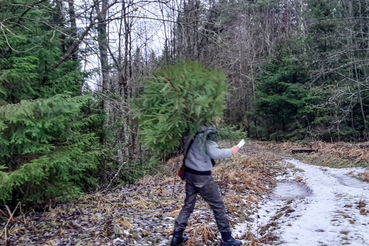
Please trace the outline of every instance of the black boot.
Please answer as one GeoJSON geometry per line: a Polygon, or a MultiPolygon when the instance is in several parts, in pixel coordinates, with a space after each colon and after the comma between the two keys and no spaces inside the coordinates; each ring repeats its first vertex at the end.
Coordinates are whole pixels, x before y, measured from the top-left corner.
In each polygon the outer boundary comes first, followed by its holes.
{"type": "Polygon", "coordinates": [[[225,233],[221,233],[223,241],[221,244],[221,246],[241,246],[243,243],[240,241],[236,240],[231,236],[231,232],[223,232],[225,233]]]}
{"type": "Polygon", "coordinates": [[[182,244],[187,242],[188,241],[188,237],[186,237],[174,235],[171,242],[171,246],[178,246],[182,244]]]}
{"type": "Polygon", "coordinates": [[[243,243],[240,241],[233,239],[235,238],[231,238],[226,241],[223,241],[221,244],[221,246],[241,246],[243,243]]]}

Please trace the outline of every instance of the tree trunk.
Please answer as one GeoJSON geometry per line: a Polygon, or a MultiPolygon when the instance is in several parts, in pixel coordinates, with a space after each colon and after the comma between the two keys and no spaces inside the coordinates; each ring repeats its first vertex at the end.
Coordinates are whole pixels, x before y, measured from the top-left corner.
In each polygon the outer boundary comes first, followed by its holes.
{"type": "MultiPolygon", "coordinates": [[[[74,0],[68,0],[68,9],[70,21],[71,32],[71,36],[73,40],[78,40],[77,31],[76,17],[74,5],[74,0]]],[[[76,45],[72,52],[72,59],[73,61],[77,61],[78,59],[78,55],[79,47],[77,46],[76,45]]]]}
{"type": "MultiPolygon", "coordinates": [[[[99,58],[101,67],[102,80],[101,84],[102,88],[102,94],[107,97],[110,93],[110,83],[109,72],[108,49],[108,43],[107,26],[107,22],[108,0],[101,0],[101,8],[99,3],[96,4],[97,17],[98,21],[97,29],[98,39],[99,58]]],[[[111,115],[112,109],[109,100],[104,100],[104,112],[106,115],[106,119],[104,123],[104,129],[111,123],[111,115]]]]}

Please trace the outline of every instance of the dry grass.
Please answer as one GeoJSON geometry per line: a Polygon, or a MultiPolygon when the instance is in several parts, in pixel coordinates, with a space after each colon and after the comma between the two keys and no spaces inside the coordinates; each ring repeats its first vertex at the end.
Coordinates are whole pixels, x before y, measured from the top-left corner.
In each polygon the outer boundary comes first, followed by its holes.
{"type": "Polygon", "coordinates": [[[311,164],[323,166],[336,167],[369,167],[369,148],[363,148],[360,146],[368,146],[367,143],[354,144],[341,142],[337,143],[329,143],[317,141],[306,144],[301,144],[293,142],[279,143],[273,143],[269,142],[267,143],[258,142],[252,143],[259,148],[260,148],[282,153],[293,157],[297,159],[301,159],[311,164]],[[318,152],[308,153],[302,153],[292,154],[291,150],[297,148],[307,148],[316,149],[318,152]]]}
{"type": "Polygon", "coordinates": [[[188,242],[185,244],[188,246],[192,246],[201,245],[205,243],[218,241],[217,240],[217,232],[216,232],[209,226],[207,222],[202,222],[201,224],[197,226],[192,228],[190,232],[190,238],[188,242]]]}
{"type": "Polygon", "coordinates": [[[117,218],[119,219],[115,220],[115,224],[118,225],[124,229],[130,229],[134,228],[134,227],[131,222],[126,219],[121,218],[117,218]]]}
{"type": "MultiPolygon", "coordinates": [[[[217,160],[217,166],[213,171],[213,175],[223,196],[223,200],[228,213],[230,222],[232,226],[238,223],[245,222],[254,211],[262,196],[269,192],[275,183],[274,176],[282,169],[278,163],[281,159],[272,153],[264,152],[255,149],[250,155],[237,154],[233,158],[224,160],[217,160]]],[[[217,245],[219,241],[219,235],[213,215],[207,203],[199,198],[196,204],[195,211],[191,216],[186,231],[190,236],[190,241],[186,244],[193,246],[206,244],[207,245],[217,245]]],[[[160,175],[148,176],[136,183],[136,185],[143,186],[150,186],[152,194],[169,196],[173,191],[164,188],[172,186],[181,196],[184,200],[184,183],[175,175],[182,163],[182,156],[170,159],[167,163],[160,168],[163,170],[160,175]],[[173,184],[180,184],[183,188],[179,190],[178,185],[173,184]]],[[[254,235],[247,233],[243,239],[249,242],[245,245],[255,246],[261,244],[254,235]]],[[[177,200],[176,207],[166,215],[174,217],[178,216],[183,202],[177,200]]],[[[164,204],[170,204],[172,200],[168,199],[164,204]]],[[[141,201],[141,204],[147,205],[147,201],[141,201]]],[[[139,194],[146,198],[145,194],[139,194]]]]}
{"type": "MultiPolygon", "coordinates": [[[[149,245],[147,241],[154,242],[164,238],[168,239],[173,229],[174,224],[173,220],[178,216],[185,197],[184,184],[176,174],[182,163],[183,155],[171,159],[160,167],[158,174],[145,177],[129,187],[119,187],[112,192],[106,193],[97,193],[85,196],[75,203],[51,209],[41,220],[36,218],[34,222],[29,219],[17,228],[13,227],[9,231],[9,236],[17,237],[22,231],[27,231],[31,238],[40,235],[55,235],[59,238],[69,237],[68,235],[78,235],[87,234],[101,245],[106,245],[115,234],[125,239],[126,245],[132,245],[125,233],[129,233],[134,240],[141,240],[141,245],[149,245]],[[143,230],[146,226],[156,229],[143,230]]],[[[229,159],[218,161],[213,174],[223,198],[231,225],[246,222],[256,210],[259,203],[264,195],[270,192],[276,183],[275,177],[285,171],[289,167],[281,163],[282,158],[277,155],[290,156],[308,163],[333,167],[369,166],[369,149],[361,149],[358,144],[337,143],[337,144],[317,142],[306,145],[294,143],[275,143],[249,142],[241,149],[241,153],[229,159]],[[291,148],[311,148],[318,149],[317,153],[301,154],[291,154],[291,148]]],[[[204,245],[219,245],[220,238],[212,212],[205,201],[198,199],[195,210],[190,218],[186,233],[191,235],[191,240],[186,244],[191,246],[204,245]]],[[[262,228],[266,234],[256,236],[248,231],[241,239],[246,241],[248,246],[271,245],[277,240],[272,234],[268,234],[268,228],[262,228]]],[[[365,181],[369,182],[369,171],[358,176],[365,181]]],[[[49,236],[44,242],[54,240],[49,236]]],[[[298,177],[296,181],[303,181],[298,177]]],[[[284,213],[288,212],[287,208],[284,213]]]]}
{"type": "Polygon", "coordinates": [[[367,173],[362,173],[358,174],[358,178],[363,181],[365,182],[369,182],[369,172],[365,172],[367,173]]]}
{"type": "Polygon", "coordinates": [[[218,166],[213,173],[214,177],[219,180],[220,188],[224,190],[232,189],[237,192],[243,192],[247,190],[252,194],[260,195],[264,195],[269,191],[268,184],[272,184],[276,182],[273,179],[273,174],[279,170],[279,166],[276,158],[273,162],[272,159],[265,159],[242,155],[236,155],[233,159],[232,165],[225,162],[220,162],[218,166]]]}
{"type": "Polygon", "coordinates": [[[242,239],[247,241],[247,243],[243,245],[246,246],[258,246],[262,245],[262,244],[253,233],[250,232],[246,233],[244,237],[242,239]]]}
{"type": "Polygon", "coordinates": [[[258,148],[263,149],[295,158],[309,164],[329,167],[338,168],[365,167],[367,171],[357,175],[357,178],[365,182],[369,182],[369,142],[361,143],[344,143],[346,142],[329,143],[317,141],[306,144],[301,144],[294,142],[278,143],[266,142],[268,143],[258,142],[251,143],[258,148]],[[308,148],[317,150],[317,152],[292,154],[292,149],[298,149],[301,148],[308,148]]]}
{"type": "MultiPolygon", "coordinates": [[[[342,143],[332,144],[333,143],[314,142],[309,145],[305,145],[294,143],[283,143],[279,144],[273,143],[249,142],[244,148],[242,154],[237,154],[232,159],[218,160],[216,167],[213,171],[213,175],[223,196],[223,198],[232,227],[236,223],[242,223],[248,220],[248,216],[254,212],[263,195],[267,194],[276,183],[274,178],[283,172],[286,166],[281,166],[280,162],[282,158],[277,154],[294,157],[307,163],[333,167],[366,166],[369,162],[369,149],[361,149],[359,145],[342,143]],[[291,154],[292,148],[309,148],[318,149],[317,153],[301,154],[291,154]]],[[[116,206],[125,209],[133,209],[137,211],[153,210],[157,208],[165,208],[166,213],[161,216],[177,217],[183,204],[185,195],[184,188],[184,182],[177,176],[177,172],[181,165],[183,156],[179,156],[171,159],[160,168],[159,174],[145,177],[136,183],[135,188],[130,194],[112,198],[115,202],[121,204],[116,206]]],[[[220,239],[212,212],[207,204],[201,199],[197,200],[195,211],[190,218],[186,233],[190,235],[190,241],[185,245],[190,246],[205,245],[217,245],[220,239]]],[[[241,239],[248,242],[244,245],[253,246],[272,244],[277,238],[268,232],[267,228],[263,228],[266,234],[261,239],[249,232],[241,239]]],[[[125,217],[122,221],[116,220],[115,224],[127,229],[134,225],[130,219],[125,217]]],[[[94,203],[102,207],[107,205],[107,201],[101,194],[93,198],[94,203]]],[[[359,174],[362,180],[369,181],[369,173],[359,174]]],[[[162,232],[167,235],[172,232],[169,228],[162,232]]],[[[88,202],[93,202],[89,198],[85,198],[88,202]]]]}

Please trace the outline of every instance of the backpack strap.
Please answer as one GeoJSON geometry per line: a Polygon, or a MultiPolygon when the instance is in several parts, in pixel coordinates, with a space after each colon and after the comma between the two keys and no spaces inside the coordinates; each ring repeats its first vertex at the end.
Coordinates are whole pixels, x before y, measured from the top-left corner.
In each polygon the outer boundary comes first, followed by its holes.
{"type": "Polygon", "coordinates": [[[190,142],[185,152],[183,159],[182,165],[179,171],[178,170],[178,175],[183,181],[185,178],[185,174],[186,170],[185,161],[187,157],[187,155],[190,149],[193,142],[197,135],[197,132],[194,137],[192,137],[190,142]]]}
{"type": "Polygon", "coordinates": [[[184,163],[184,159],[185,160],[190,149],[194,141],[194,140],[196,137],[198,133],[196,133],[192,138],[185,152],[185,153],[183,160],[184,163]]]}

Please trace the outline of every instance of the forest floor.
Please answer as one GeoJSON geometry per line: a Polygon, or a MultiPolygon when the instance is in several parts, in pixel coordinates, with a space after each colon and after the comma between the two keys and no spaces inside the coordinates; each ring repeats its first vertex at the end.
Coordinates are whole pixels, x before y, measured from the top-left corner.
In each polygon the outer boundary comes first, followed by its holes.
{"type": "MultiPolygon", "coordinates": [[[[233,231],[233,235],[247,245],[321,245],[333,246],[340,245],[369,245],[369,233],[367,229],[369,225],[369,149],[367,144],[337,143],[333,144],[317,142],[307,146],[290,143],[281,144],[249,141],[232,159],[219,161],[213,175],[223,196],[233,231]],[[307,148],[317,150],[316,152],[291,154],[291,149],[307,148]]],[[[181,156],[167,161],[156,176],[148,176],[128,187],[120,187],[105,193],[89,194],[72,203],[59,204],[54,207],[48,207],[42,212],[30,211],[22,212],[11,221],[4,210],[0,214],[0,245],[48,245],[52,246],[83,245],[89,246],[112,245],[169,245],[175,220],[181,208],[184,198],[184,183],[175,175],[181,163],[181,156]]],[[[191,238],[187,245],[204,245],[208,246],[219,245],[220,239],[211,210],[200,197],[185,233],[191,238]]],[[[223,147],[233,146],[233,142],[223,142],[223,147]]]]}

